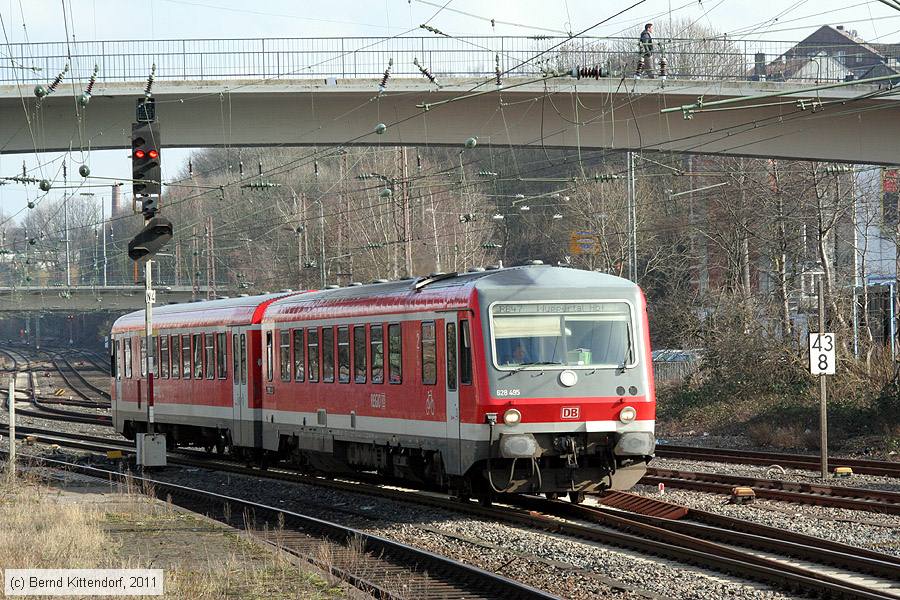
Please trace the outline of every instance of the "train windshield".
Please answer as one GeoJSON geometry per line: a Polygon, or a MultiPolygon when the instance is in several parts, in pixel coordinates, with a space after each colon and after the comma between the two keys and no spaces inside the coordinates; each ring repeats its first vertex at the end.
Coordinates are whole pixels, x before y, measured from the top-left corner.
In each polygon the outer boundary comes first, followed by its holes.
{"type": "Polygon", "coordinates": [[[633,367],[636,359],[632,311],[628,302],[604,302],[505,303],[493,305],[491,309],[491,325],[495,367],[503,370],[593,367],[633,367]]]}

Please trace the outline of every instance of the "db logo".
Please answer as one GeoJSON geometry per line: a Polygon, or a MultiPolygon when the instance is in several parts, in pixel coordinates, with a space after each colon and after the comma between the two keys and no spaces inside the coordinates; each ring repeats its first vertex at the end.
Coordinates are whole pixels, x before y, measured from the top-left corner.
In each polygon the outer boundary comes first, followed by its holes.
{"type": "Polygon", "coordinates": [[[561,412],[561,418],[567,420],[574,420],[579,418],[580,414],[580,407],[575,406],[573,407],[562,407],[561,412]]]}

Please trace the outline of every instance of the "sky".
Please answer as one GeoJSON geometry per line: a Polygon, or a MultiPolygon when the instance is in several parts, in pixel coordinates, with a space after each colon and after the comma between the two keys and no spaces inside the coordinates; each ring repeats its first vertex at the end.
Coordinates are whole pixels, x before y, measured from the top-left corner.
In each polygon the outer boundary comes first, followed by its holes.
{"type": "MultiPolygon", "coordinates": [[[[665,0],[385,0],[331,0],[327,2],[302,0],[7,0],[0,0],[4,38],[0,38],[0,62],[6,54],[5,43],[77,40],[128,40],[140,35],[148,39],[296,37],[381,37],[405,34],[422,36],[418,25],[425,22],[451,35],[563,35],[567,32],[578,33],[601,22],[588,33],[597,36],[633,36],[644,22],[652,21],[663,26],[670,21],[696,23],[740,39],[800,40],[823,24],[843,25],[868,41],[900,42],[900,12],[876,0],[665,0]]],[[[95,151],[87,158],[94,176],[130,178],[130,163],[127,151],[95,151]]],[[[35,186],[0,185],[0,213],[22,217],[27,202],[42,196],[35,186]]],[[[61,154],[4,155],[0,147],[0,177],[20,174],[23,160],[30,171],[40,162],[64,160],[61,154]]],[[[163,180],[171,178],[183,167],[191,150],[164,151],[163,180]]],[[[70,162],[69,179],[76,178],[81,156],[70,162]]],[[[108,202],[109,194],[103,187],[94,191],[108,202]]]]}

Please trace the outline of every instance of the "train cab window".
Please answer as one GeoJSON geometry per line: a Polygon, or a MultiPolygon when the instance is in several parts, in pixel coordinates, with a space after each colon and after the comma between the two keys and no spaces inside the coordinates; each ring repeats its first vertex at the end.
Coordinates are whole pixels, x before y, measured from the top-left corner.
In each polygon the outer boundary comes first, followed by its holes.
{"type": "Polygon", "coordinates": [[[436,385],[437,377],[436,335],[434,322],[423,322],[421,325],[421,349],[420,347],[422,362],[422,383],[428,385],[436,385]]]}
{"type": "Polygon", "coordinates": [[[147,374],[146,366],[147,368],[147,358],[146,337],[139,337],[139,346],[140,368],[141,378],[145,377],[147,374]]]}
{"type": "Polygon", "coordinates": [[[286,382],[291,380],[290,342],[291,344],[290,331],[283,330],[280,331],[279,360],[280,376],[281,380],[286,382]]]}
{"type": "Polygon", "coordinates": [[[447,389],[453,391],[457,389],[457,336],[455,323],[446,323],[446,350],[447,372],[447,389]]]}
{"type": "Polygon", "coordinates": [[[169,379],[169,363],[170,357],[169,344],[169,340],[168,336],[161,336],[159,341],[160,345],[160,352],[159,369],[161,378],[165,379],[169,379]]]}
{"type": "Polygon", "coordinates": [[[214,338],[213,334],[206,333],[203,338],[204,339],[205,357],[205,375],[206,379],[214,379],[214,364],[215,360],[214,353],[214,338]]]}
{"type": "Polygon", "coordinates": [[[240,366],[239,368],[241,385],[245,385],[247,382],[247,357],[246,338],[246,334],[243,332],[240,336],[240,366]]]}
{"type": "Polygon", "coordinates": [[[308,375],[309,382],[318,382],[319,378],[319,372],[318,331],[316,328],[308,329],[307,336],[308,375]]]}
{"type": "Polygon", "coordinates": [[[130,379],[132,376],[132,338],[128,337],[123,340],[124,350],[124,363],[125,377],[130,379]]]}
{"type": "Polygon", "coordinates": [[[303,329],[293,330],[293,353],[294,377],[296,382],[303,382],[305,378],[305,349],[303,329]]]}
{"type": "Polygon", "coordinates": [[[402,383],[402,347],[401,324],[390,324],[388,328],[388,353],[389,375],[389,383],[396,384],[402,383]]]}
{"type": "Polygon", "coordinates": [[[459,375],[460,383],[468,385],[472,384],[472,367],[471,338],[468,320],[461,320],[460,325],[459,364],[459,375]]]}
{"type": "Polygon", "coordinates": [[[370,358],[372,367],[372,374],[371,379],[372,383],[384,383],[384,360],[383,337],[383,325],[378,325],[372,325],[370,329],[370,358]]]}
{"type": "Polygon", "coordinates": [[[193,334],[193,373],[194,379],[203,379],[203,334],[193,334]]]}
{"type": "Polygon", "coordinates": [[[367,364],[366,333],[365,326],[354,326],[353,331],[353,351],[354,373],[354,379],[355,383],[365,383],[367,378],[367,364]]]}
{"type": "Polygon", "coordinates": [[[347,326],[338,327],[338,379],[340,383],[349,383],[350,379],[350,352],[349,329],[347,326]]]}
{"type": "Polygon", "coordinates": [[[267,381],[273,381],[273,376],[274,367],[273,363],[274,359],[273,338],[273,331],[266,331],[266,377],[267,381]]]}
{"type": "Polygon", "coordinates": [[[186,334],[181,336],[181,343],[182,375],[184,379],[191,379],[191,343],[190,336],[186,334]]]}
{"type": "Polygon", "coordinates": [[[169,344],[171,356],[171,378],[176,379],[180,378],[181,372],[181,353],[179,336],[174,335],[169,337],[169,344]]]}
{"type": "Polygon", "coordinates": [[[334,345],[334,331],[333,327],[322,327],[322,382],[334,382],[335,376],[334,345]]]}
{"type": "Polygon", "coordinates": [[[227,379],[227,338],[226,333],[216,333],[216,354],[217,376],[220,379],[227,379]]]}

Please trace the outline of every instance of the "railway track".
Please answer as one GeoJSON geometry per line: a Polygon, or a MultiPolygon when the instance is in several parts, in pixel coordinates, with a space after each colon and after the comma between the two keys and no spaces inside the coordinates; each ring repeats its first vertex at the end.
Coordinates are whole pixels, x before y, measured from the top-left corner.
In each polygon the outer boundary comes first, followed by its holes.
{"type": "Polygon", "coordinates": [[[648,468],[646,475],[642,478],[641,483],[652,485],[663,484],[670,487],[730,495],[735,486],[752,487],[757,497],[790,502],[890,514],[900,514],[900,493],[817,483],[796,482],[739,476],[668,469],[648,468]]]}
{"type": "MultiPolygon", "coordinates": [[[[665,444],[656,445],[656,456],[666,458],[740,464],[771,465],[816,471],[821,469],[820,457],[811,455],[735,449],[697,447],[665,444]]],[[[900,461],[885,461],[865,459],[854,459],[838,457],[829,457],[829,464],[833,466],[844,466],[851,467],[855,473],[900,478],[900,461]]]]}
{"type": "MultiPolygon", "coordinates": [[[[513,506],[484,507],[470,503],[463,503],[441,496],[356,482],[325,479],[280,468],[262,471],[191,450],[170,453],[170,464],[219,470],[256,477],[303,483],[451,510],[607,545],[612,545],[699,566],[789,590],[827,597],[860,598],[900,598],[900,558],[816,538],[676,506],[647,499],[629,494],[619,496],[633,499],[630,506],[592,507],[535,498],[516,498],[513,506]],[[661,516],[658,506],[668,506],[668,518],[661,516]]],[[[130,443],[70,434],[38,440],[83,448],[97,442],[103,451],[113,448],[130,451],[130,443]]]]}
{"type": "Polygon", "coordinates": [[[67,357],[59,353],[51,355],[48,353],[51,362],[68,387],[85,400],[89,401],[94,400],[97,396],[104,398],[108,401],[111,399],[110,393],[89,381],[78,369],[74,367],[67,357]],[[74,379],[69,376],[74,374],[74,379]],[[78,381],[77,385],[73,382],[78,381]]]}
{"type": "MultiPolygon", "coordinates": [[[[18,352],[6,350],[0,350],[0,354],[4,355],[12,362],[13,372],[25,372],[28,380],[27,396],[35,410],[18,408],[18,415],[42,419],[105,426],[112,427],[112,420],[110,415],[98,415],[61,408],[48,404],[56,404],[94,408],[109,408],[108,404],[95,403],[88,400],[81,402],[70,402],[53,397],[49,398],[36,394],[37,387],[33,368],[31,368],[31,363],[18,352]]],[[[6,397],[5,405],[10,401],[6,397]]]]}
{"type": "Polygon", "coordinates": [[[389,600],[401,600],[411,597],[424,599],[464,598],[469,599],[556,600],[557,597],[504,577],[418,548],[338,524],[280,508],[208,491],[90,466],[39,457],[28,457],[33,463],[125,485],[137,485],[144,491],[191,511],[203,514],[248,533],[259,540],[311,562],[374,597],[389,600]],[[322,545],[327,541],[339,547],[327,564],[320,559],[322,545]]]}

